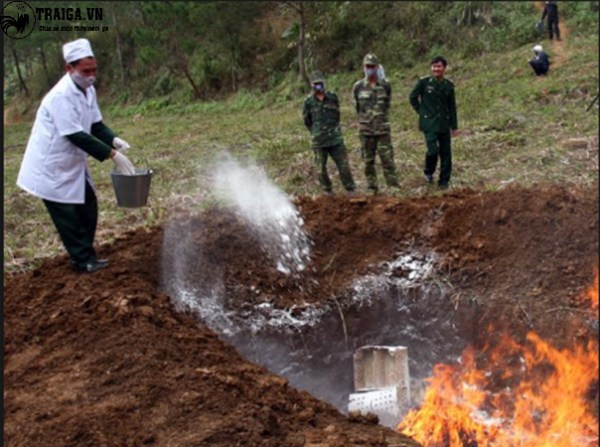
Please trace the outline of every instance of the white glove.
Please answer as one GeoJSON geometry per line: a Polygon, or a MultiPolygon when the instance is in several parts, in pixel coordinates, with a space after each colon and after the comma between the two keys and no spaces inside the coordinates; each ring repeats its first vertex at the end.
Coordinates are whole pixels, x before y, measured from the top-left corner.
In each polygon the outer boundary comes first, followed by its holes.
{"type": "Polygon", "coordinates": [[[116,150],[114,157],[112,159],[116,166],[117,171],[123,174],[128,175],[134,175],[136,172],[134,167],[130,160],[124,155],[116,150]]]}
{"type": "Polygon", "coordinates": [[[114,137],[112,144],[114,148],[122,153],[126,153],[129,148],[130,150],[130,145],[124,140],[118,137],[114,137]]]}

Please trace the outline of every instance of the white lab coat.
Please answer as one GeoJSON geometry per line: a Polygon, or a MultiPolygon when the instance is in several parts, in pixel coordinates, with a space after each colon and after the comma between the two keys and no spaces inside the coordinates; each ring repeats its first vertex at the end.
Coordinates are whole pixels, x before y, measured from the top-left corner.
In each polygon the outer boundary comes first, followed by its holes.
{"type": "Polygon", "coordinates": [[[92,124],[101,121],[102,117],[97,104],[96,93],[93,86],[87,89],[85,95],[78,89],[69,74],[65,74],[43,99],[39,107],[17,179],[17,185],[29,193],[40,198],[61,203],[83,204],[85,200],[85,178],[94,187],[87,163],[87,153],[70,142],[65,136],[82,131],[90,134],[92,124]]]}

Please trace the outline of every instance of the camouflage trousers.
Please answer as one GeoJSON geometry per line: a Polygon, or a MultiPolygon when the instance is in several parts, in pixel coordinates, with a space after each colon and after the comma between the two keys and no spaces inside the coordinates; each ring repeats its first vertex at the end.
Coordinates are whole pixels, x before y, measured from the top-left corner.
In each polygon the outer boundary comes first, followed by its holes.
{"type": "Polygon", "coordinates": [[[378,153],[380,158],[385,181],[388,186],[399,186],[398,177],[394,161],[394,154],[390,134],[382,135],[360,135],[361,147],[361,155],[365,165],[364,170],[369,189],[373,191],[378,191],[378,184],[375,163],[376,156],[378,153]]]}
{"type": "Polygon", "coordinates": [[[319,183],[326,192],[332,192],[332,183],[327,171],[327,163],[329,155],[333,159],[338,169],[341,181],[344,187],[347,191],[351,191],[355,190],[355,184],[351,173],[345,145],[343,142],[337,145],[323,148],[313,147],[314,155],[315,153],[315,164],[318,172],[319,183]]]}

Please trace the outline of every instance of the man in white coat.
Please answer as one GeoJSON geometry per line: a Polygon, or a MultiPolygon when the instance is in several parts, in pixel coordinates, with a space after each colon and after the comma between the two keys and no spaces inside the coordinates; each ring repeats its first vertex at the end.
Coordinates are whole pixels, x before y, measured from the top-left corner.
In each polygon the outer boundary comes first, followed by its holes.
{"type": "Polygon", "coordinates": [[[98,206],[92,178],[87,163],[88,154],[101,161],[111,158],[117,169],[124,174],[131,175],[135,173],[133,165],[122,153],[129,148],[129,144],[116,136],[112,130],[103,124],[96,98],[96,92],[93,86],[97,69],[97,64],[88,39],[78,39],[63,46],[66,73],[43,99],[37,113],[18,176],[17,185],[29,193],[42,199],[47,209],[76,270],[91,273],[107,266],[109,261],[95,258],[94,240],[98,217],[98,206]]]}

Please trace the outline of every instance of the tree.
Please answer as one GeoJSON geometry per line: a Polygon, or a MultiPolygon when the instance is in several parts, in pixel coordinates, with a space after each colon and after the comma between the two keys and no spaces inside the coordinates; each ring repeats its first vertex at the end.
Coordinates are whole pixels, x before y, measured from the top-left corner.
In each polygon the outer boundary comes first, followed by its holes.
{"type": "Polygon", "coordinates": [[[457,18],[456,22],[458,26],[471,26],[476,24],[479,22],[483,22],[488,25],[492,25],[493,9],[493,4],[489,2],[469,1],[465,1],[461,2],[457,2],[455,6],[457,18]]]}
{"type": "Polygon", "coordinates": [[[119,75],[121,86],[125,86],[125,70],[123,60],[121,40],[119,25],[115,11],[115,4],[110,2],[109,11],[110,11],[115,33],[115,42],[119,75]]]}
{"type": "Polygon", "coordinates": [[[190,69],[190,58],[198,44],[199,39],[198,34],[202,27],[202,23],[195,23],[190,19],[199,15],[195,11],[207,4],[183,2],[162,2],[139,3],[138,8],[141,13],[144,26],[135,29],[134,37],[137,44],[141,46],[140,55],[145,64],[155,68],[164,64],[174,74],[182,74],[188,82],[196,99],[202,99],[201,90],[195,81],[190,69]]]}
{"type": "Polygon", "coordinates": [[[287,35],[290,36],[295,35],[296,39],[298,70],[299,77],[306,85],[310,86],[310,81],[307,73],[305,57],[306,50],[307,24],[307,7],[306,2],[302,1],[294,2],[288,1],[283,4],[284,13],[291,14],[295,16],[297,20],[288,30],[287,35]]]}
{"type": "MultiPolygon", "coordinates": [[[[260,11],[257,3],[245,2],[217,2],[212,12],[214,19],[207,23],[206,34],[203,40],[209,53],[221,56],[227,68],[231,90],[235,92],[238,88],[238,81],[243,67],[246,61],[253,61],[255,50],[253,42],[253,37],[256,33],[254,21],[260,11]]],[[[204,17],[208,16],[209,11],[203,10],[204,17]]]]}
{"type": "Polygon", "coordinates": [[[11,42],[8,42],[10,48],[10,52],[18,80],[19,91],[24,93],[27,96],[29,96],[29,90],[25,82],[24,76],[23,76],[19,53],[17,50],[15,42],[11,39],[4,39],[11,42]]]}

